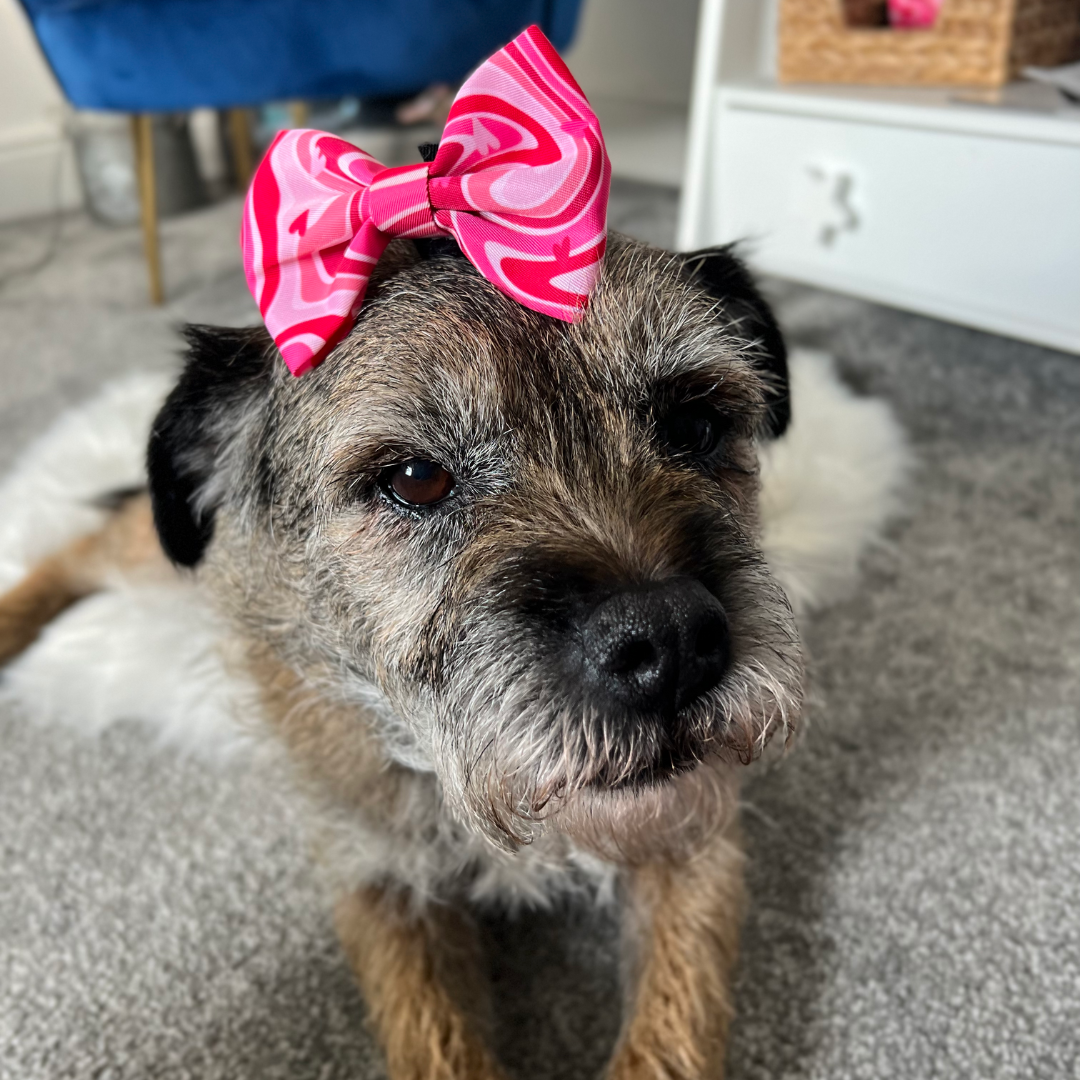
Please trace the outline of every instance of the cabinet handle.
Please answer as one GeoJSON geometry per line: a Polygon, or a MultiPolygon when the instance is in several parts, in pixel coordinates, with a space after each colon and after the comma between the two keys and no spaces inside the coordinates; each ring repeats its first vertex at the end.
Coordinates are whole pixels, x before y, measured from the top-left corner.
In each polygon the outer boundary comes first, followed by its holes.
{"type": "Polygon", "coordinates": [[[842,233],[854,232],[860,227],[861,219],[852,202],[855,180],[854,175],[846,169],[819,164],[809,164],[806,170],[814,181],[827,185],[827,213],[817,232],[818,242],[825,247],[833,247],[842,233]]]}

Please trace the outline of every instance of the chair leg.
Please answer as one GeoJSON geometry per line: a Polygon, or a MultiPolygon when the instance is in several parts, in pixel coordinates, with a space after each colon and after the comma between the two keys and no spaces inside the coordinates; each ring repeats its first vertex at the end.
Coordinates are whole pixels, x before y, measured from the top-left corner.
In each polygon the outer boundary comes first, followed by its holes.
{"type": "Polygon", "coordinates": [[[250,116],[249,110],[242,108],[233,108],[228,110],[228,126],[230,142],[238,187],[246,193],[253,171],[253,158],[250,116]]]}
{"type": "Polygon", "coordinates": [[[289,109],[292,123],[295,128],[303,128],[307,127],[309,119],[309,107],[306,101],[298,100],[290,103],[289,109]]]}
{"type": "Polygon", "coordinates": [[[150,301],[159,306],[164,300],[157,218],[155,177],[153,153],[152,118],[149,114],[132,115],[132,128],[140,202],[144,246],[148,269],[150,301]]]}

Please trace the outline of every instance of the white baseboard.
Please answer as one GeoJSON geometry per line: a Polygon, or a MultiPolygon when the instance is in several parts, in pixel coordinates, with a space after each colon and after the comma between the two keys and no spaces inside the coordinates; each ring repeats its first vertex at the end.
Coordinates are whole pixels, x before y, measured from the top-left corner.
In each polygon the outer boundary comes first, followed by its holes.
{"type": "Polygon", "coordinates": [[[17,220],[79,207],[83,200],[72,145],[53,125],[42,123],[10,129],[0,134],[0,222],[17,220]]]}

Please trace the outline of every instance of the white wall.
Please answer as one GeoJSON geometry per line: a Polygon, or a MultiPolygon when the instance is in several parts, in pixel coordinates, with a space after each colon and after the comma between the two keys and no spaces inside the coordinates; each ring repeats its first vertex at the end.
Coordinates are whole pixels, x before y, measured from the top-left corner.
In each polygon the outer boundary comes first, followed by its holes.
{"type": "Polygon", "coordinates": [[[22,218],[78,205],[81,200],[71,150],[63,135],[66,106],[62,95],[40,52],[21,6],[14,0],[0,0],[0,221],[22,218]]]}
{"type": "Polygon", "coordinates": [[[566,56],[567,62],[588,97],[611,98],[672,106],[687,106],[689,101],[699,0],[585,0],[576,39],[566,56]]]}
{"type": "Polygon", "coordinates": [[[600,118],[615,177],[678,187],[682,181],[699,0],[585,0],[577,37],[565,58],[600,118]]]}

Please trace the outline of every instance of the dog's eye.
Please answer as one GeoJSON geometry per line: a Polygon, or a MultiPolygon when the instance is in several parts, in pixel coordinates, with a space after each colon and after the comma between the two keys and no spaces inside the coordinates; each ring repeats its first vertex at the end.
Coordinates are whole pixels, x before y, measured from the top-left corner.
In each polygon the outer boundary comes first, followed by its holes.
{"type": "Polygon", "coordinates": [[[659,425],[660,435],[670,448],[678,453],[701,458],[709,456],[718,446],[731,425],[729,420],[715,409],[703,403],[691,403],[675,407],[662,418],[659,425]]]}
{"type": "Polygon", "coordinates": [[[455,480],[452,474],[436,462],[422,459],[411,459],[396,465],[384,469],[382,479],[383,488],[397,501],[410,506],[431,506],[447,498],[454,490],[455,480]]]}

